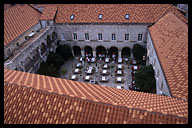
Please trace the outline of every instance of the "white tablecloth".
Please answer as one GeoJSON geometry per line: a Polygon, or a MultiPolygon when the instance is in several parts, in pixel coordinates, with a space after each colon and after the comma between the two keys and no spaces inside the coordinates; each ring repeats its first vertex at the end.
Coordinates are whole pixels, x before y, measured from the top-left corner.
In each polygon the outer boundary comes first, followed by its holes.
{"type": "Polygon", "coordinates": [[[117,81],[121,81],[121,77],[117,77],[117,81]]]}
{"type": "Polygon", "coordinates": [[[75,72],[78,72],[79,70],[80,69],[75,69],[75,72]]]}
{"type": "Polygon", "coordinates": [[[77,77],[74,75],[72,75],[72,79],[75,79],[77,77]]]}

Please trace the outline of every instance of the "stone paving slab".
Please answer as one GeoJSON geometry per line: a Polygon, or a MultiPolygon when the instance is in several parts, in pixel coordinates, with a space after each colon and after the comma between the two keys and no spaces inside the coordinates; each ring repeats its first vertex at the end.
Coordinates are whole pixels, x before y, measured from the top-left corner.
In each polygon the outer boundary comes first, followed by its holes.
{"type": "MultiPolygon", "coordinates": [[[[111,68],[112,62],[109,63],[110,67],[109,69],[106,69],[110,71],[109,75],[101,75],[100,72],[102,69],[101,65],[105,63],[104,62],[103,60],[100,64],[99,61],[96,61],[96,63],[89,63],[85,62],[83,66],[83,68],[81,68],[81,74],[76,74],[78,77],[79,78],[78,81],[85,82],[83,79],[83,76],[86,76],[86,73],[84,71],[85,67],[88,66],[92,66],[96,68],[97,65],[98,69],[98,72],[95,71],[93,74],[94,75],[88,75],[92,77],[92,80],[94,80],[98,81],[99,86],[100,85],[112,87],[115,87],[119,85],[122,86],[124,86],[124,89],[128,89],[128,85],[131,84],[132,80],[131,71],[131,67],[130,63],[126,64],[125,62],[123,63],[124,69],[123,68],[124,73],[123,78],[124,76],[124,83],[115,83],[114,81],[116,76],[115,75],[115,71],[111,68]],[[100,76],[108,76],[109,80],[109,82],[100,82],[99,79],[100,76]]],[[[67,60],[61,67],[61,68],[64,67],[67,71],[68,72],[64,75],[61,74],[61,78],[70,79],[70,76],[73,75],[73,70],[75,69],[75,65],[80,62],[79,61],[78,58],[76,58],[72,60],[67,60]]],[[[115,62],[115,66],[119,63],[115,62]]]]}

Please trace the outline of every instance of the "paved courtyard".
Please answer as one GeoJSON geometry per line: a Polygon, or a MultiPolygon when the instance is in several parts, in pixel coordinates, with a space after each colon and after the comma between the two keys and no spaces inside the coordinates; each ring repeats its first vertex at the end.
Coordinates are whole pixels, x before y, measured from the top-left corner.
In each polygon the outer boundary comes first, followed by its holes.
{"type": "MultiPolygon", "coordinates": [[[[111,64],[112,65],[118,65],[118,63],[116,62],[112,63],[112,61],[111,61],[108,63],[110,67],[109,69],[106,69],[109,71],[109,75],[102,75],[99,73],[103,70],[102,68],[102,64],[106,63],[103,61],[99,62],[99,61],[94,62],[96,63],[86,63],[88,62],[82,63],[84,67],[80,69],[81,71],[81,73],[79,74],[75,74],[76,75],[78,76],[78,81],[85,82],[83,78],[83,76],[86,76],[86,74],[84,70],[87,66],[91,66],[95,68],[96,69],[92,75],[88,75],[92,77],[92,80],[98,81],[99,86],[100,85],[114,87],[116,88],[119,85],[124,87],[124,89],[129,89],[128,85],[131,84],[132,80],[131,71],[131,69],[130,60],[127,65],[125,61],[123,61],[122,65],[124,66],[123,73],[124,71],[124,75],[122,76],[120,76],[124,78],[124,83],[117,83],[116,84],[115,79],[117,76],[115,74],[115,68],[111,68],[111,64]],[[108,82],[100,82],[99,79],[100,76],[108,76],[109,80],[108,82]]],[[[76,59],[66,61],[61,67],[61,68],[64,67],[67,71],[67,73],[65,75],[61,74],[60,78],[70,79],[70,76],[73,75],[73,71],[75,68],[76,64],[80,63],[79,62],[78,58],[74,58],[76,59]]]]}

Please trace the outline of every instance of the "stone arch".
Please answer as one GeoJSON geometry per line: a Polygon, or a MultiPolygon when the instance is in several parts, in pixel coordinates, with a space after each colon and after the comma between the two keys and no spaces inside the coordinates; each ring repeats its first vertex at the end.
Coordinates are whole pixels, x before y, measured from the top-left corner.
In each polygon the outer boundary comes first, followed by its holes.
{"type": "Polygon", "coordinates": [[[121,54],[122,58],[129,58],[131,54],[131,49],[128,47],[124,47],[123,49],[122,47],[122,51],[121,54]]]}
{"type": "Polygon", "coordinates": [[[87,56],[92,57],[93,55],[93,51],[92,47],[87,45],[87,46],[84,47],[84,52],[86,57],[87,56]]]}
{"type": "Polygon", "coordinates": [[[41,55],[43,55],[46,51],[46,46],[44,42],[42,42],[41,47],[41,55]]]}
{"type": "Polygon", "coordinates": [[[112,58],[113,53],[115,56],[116,54],[116,59],[118,56],[118,48],[114,46],[112,46],[111,48],[110,46],[109,53],[110,57],[112,58]]]}
{"type": "Polygon", "coordinates": [[[75,45],[72,47],[74,54],[74,56],[78,57],[81,56],[81,48],[79,46],[75,45]]]}
{"type": "Polygon", "coordinates": [[[39,58],[40,60],[39,50],[37,48],[33,50],[31,54],[32,59],[33,57],[33,62],[35,63],[39,58]]]}
{"type": "Polygon", "coordinates": [[[50,35],[47,35],[47,41],[46,39],[47,45],[47,47],[50,47],[52,43],[50,35]]]}
{"type": "Polygon", "coordinates": [[[27,57],[24,62],[24,66],[26,72],[27,71],[33,66],[33,60],[29,57],[27,57]]]}
{"type": "Polygon", "coordinates": [[[99,54],[104,55],[106,58],[106,52],[107,54],[106,50],[107,51],[105,47],[100,45],[96,47],[96,56],[98,57],[99,54]]]}
{"type": "Polygon", "coordinates": [[[53,43],[57,38],[57,36],[56,32],[53,32],[52,35],[52,39],[53,43]]]}

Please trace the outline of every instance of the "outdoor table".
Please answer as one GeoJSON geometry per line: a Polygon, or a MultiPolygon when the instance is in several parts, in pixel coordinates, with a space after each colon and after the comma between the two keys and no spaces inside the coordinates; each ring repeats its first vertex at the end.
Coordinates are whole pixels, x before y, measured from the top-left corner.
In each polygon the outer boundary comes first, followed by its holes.
{"type": "Polygon", "coordinates": [[[82,62],[83,62],[83,57],[80,57],[79,61],[82,62]]]}
{"type": "Polygon", "coordinates": [[[94,73],[93,72],[93,67],[87,67],[85,71],[85,73],[90,74],[94,73]]]}
{"type": "Polygon", "coordinates": [[[76,77],[76,75],[72,75],[72,77],[70,78],[75,79],[76,77]]]}
{"type": "Polygon", "coordinates": [[[123,73],[122,70],[117,70],[117,74],[120,75],[124,74],[123,73]]]}
{"type": "Polygon", "coordinates": [[[102,76],[101,78],[100,76],[100,81],[105,82],[109,81],[108,80],[108,77],[106,77],[102,76]]]}
{"type": "Polygon", "coordinates": [[[107,66],[109,65],[105,64],[103,66],[104,69],[107,69],[109,67],[107,66]]]}
{"type": "Polygon", "coordinates": [[[115,86],[119,89],[121,89],[121,86],[115,86]]]}
{"type": "Polygon", "coordinates": [[[117,77],[117,81],[120,82],[121,82],[122,78],[121,77],[117,77]]]}
{"type": "Polygon", "coordinates": [[[91,62],[95,62],[95,58],[91,58],[91,62]]]}
{"type": "Polygon", "coordinates": [[[105,62],[108,63],[109,62],[109,58],[105,58],[105,62]]]}
{"type": "Polygon", "coordinates": [[[90,76],[86,76],[85,79],[86,81],[91,79],[91,77],[90,76]]]}
{"type": "Polygon", "coordinates": [[[78,68],[80,68],[82,65],[83,64],[79,63],[75,66],[78,68]]]}
{"type": "Polygon", "coordinates": [[[71,80],[77,80],[77,76],[76,75],[72,75],[71,78],[71,80]]]}
{"type": "Polygon", "coordinates": [[[138,66],[134,66],[133,65],[132,70],[136,70],[140,68],[138,66]]]}
{"type": "Polygon", "coordinates": [[[74,71],[74,73],[80,73],[80,69],[77,69],[77,67],[74,71]]]}
{"type": "Polygon", "coordinates": [[[133,60],[132,64],[133,62],[133,64],[137,64],[136,60],[133,60]]]}
{"type": "Polygon", "coordinates": [[[118,69],[122,69],[124,67],[120,64],[118,64],[117,67],[118,69]]]}
{"type": "Polygon", "coordinates": [[[118,58],[118,63],[122,63],[122,58],[118,58]]]}

